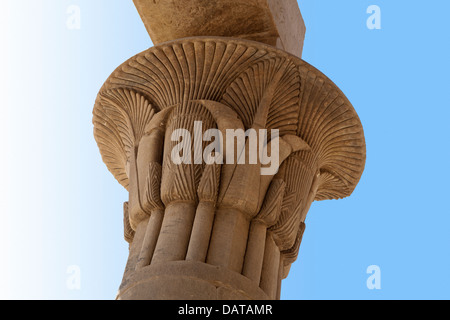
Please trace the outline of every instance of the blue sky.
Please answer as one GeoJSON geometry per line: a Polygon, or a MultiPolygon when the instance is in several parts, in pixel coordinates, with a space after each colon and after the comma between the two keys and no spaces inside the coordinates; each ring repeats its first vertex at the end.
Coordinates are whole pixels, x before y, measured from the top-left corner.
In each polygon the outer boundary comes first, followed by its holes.
{"type": "MultiPolygon", "coordinates": [[[[345,200],[314,203],[308,215],[306,231],[299,256],[282,288],[282,299],[450,299],[450,244],[448,196],[449,125],[450,107],[447,96],[450,91],[450,48],[448,20],[450,2],[441,0],[426,1],[346,0],[300,0],[300,6],[307,28],[303,58],[330,77],[346,94],[359,114],[365,130],[367,149],[366,170],[354,194],[345,200]],[[381,7],[381,30],[369,30],[365,24],[369,16],[365,11],[371,4],[381,7]],[[381,273],[381,290],[368,290],[366,268],[372,265],[380,266],[381,273]]],[[[122,204],[127,198],[126,192],[114,179],[102,162],[92,134],[92,108],[99,89],[111,72],[124,61],[152,45],[131,0],[2,0],[0,4],[0,109],[3,146],[0,164],[4,170],[0,184],[0,298],[47,299],[113,299],[121,280],[127,256],[127,245],[123,239],[122,204]],[[81,29],[69,30],[66,26],[69,5],[79,6],[81,15],[81,29]],[[72,265],[79,266],[81,273],[81,290],[69,290],[67,268],[72,265]]]]}

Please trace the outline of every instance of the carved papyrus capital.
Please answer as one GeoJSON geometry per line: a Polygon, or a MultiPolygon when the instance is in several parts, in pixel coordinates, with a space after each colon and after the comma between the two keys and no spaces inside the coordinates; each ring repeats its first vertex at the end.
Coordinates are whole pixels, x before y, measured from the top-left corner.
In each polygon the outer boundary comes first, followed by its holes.
{"type": "MultiPolygon", "coordinates": [[[[107,167],[130,194],[126,212],[126,239],[131,241],[130,255],[119,298],[135,298],[140,286],[144,286],[148,294],[145,298],[183,298],[183,293],[166,284],[164,288],[157,278],[164,273],[160,266],[167,265],[173,274],[177,268],[189,272],[194,265],[208,272],[208,279],[214,278],[213,266],[233,275],[233,284],[207,280],[203,292],[195,298],[207,298],[215,294],[215,298],[240,297],[255,298],[278,299],[282,279],[286,277],[290,265],[296,260],[305,227],[306,214],[314,200],[338,199],[350,196],[359,181],[365,165],[365,143],[362,125],[352,105],[335,84],[319,71],[299,58],[270,46],[250,41],[227,38],[207,37],[183,39],[162,44],[136,55],[113,72],[100,91],[94,109],[94,134],[107,167]],[[262,162],[241,164],[227,161],[226,154],[250,150],[247,142],[241,149],[224,148],[223,163],[213,165],[194,161],[199,150],[201,155],[209,143],[188,143],[193,163],[174,164],[171,152],[178,142],[172,141],[172,133],[179,128],[204,135],[210,128],[225,133],[226,129],[279,129],[279,149],[280,169],[273,174],[261,175],[262,162]],[[238,285],[240,277],[245,278],[246,290],[238,285]]],[[[273,150],[273,139],[265,147],[273,150]]]]}

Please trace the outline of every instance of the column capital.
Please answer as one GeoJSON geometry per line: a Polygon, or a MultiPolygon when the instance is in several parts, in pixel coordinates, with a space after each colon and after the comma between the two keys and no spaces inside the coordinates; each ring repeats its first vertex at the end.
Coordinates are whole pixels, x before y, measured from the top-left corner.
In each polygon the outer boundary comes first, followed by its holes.
{"type": "MultiPolygon", "coordinates": [[[[339,88],[326,76],[307,62],[274,47],[251,41],[214,37],[200,37],[173,41],[153,47],[131,58],[114,71],[101,88],[94,107],[94,133],[105,163],[116,178],[125,188],[129,188],[129,170],[130,158],[145,135],[145,130],[152,120],[161,123],[161,116],[172,108],[179,110],[189,108],[194,101],[213,101],[236,112],[246,130],[251,127],[264,93],[277,73],[281,73],[275,96],[270,99],[266,129],[280,129],[280,137],[294,135],[300,137],[310,146],[310,150],[299,151],[290,156],[290,163],[302,157],[303,164],[320,173],[315,200],[340,199],[350,196],[359,181],[364,169],[366,154],[364,134],[360,120],[353,106],[339,88]]],[[[211,113],[205,108],[205,115],[211,113]]]]}
{"type": "MultiPolygon", "coordinates": [[[[357,114],[350,102],[336,85],[318,70],[299,58],[275,47],[255,41],[218,37],[195,37],[166,42],[149,49],[131,58],[114,71],[100,90],[93,111],[94,135],[105,163],[117,180],[129,191],[130,197],[125,209],[125,237],[131,242],[129,259],[121,289],[128,294],[118,298],[137,297],[141,294],[132,290],[136,272],[146,274],[143,270],[178,261],[196,262],[220,268],[252,280],[254,288],[245,293],[256,298],[260,288],[271,299],[275,299],[292,263],[296,260],[305,227],[306,215],[313,200],[340,199],[351,195],[364,170],[366,153],[363,129],[357,114]],[[194,133],[198,121],[202,121],[201,136],[209,129],[275,129],[279,130],[279,156],[281,165],[277,173],[268,176],[260,175],[261,165],[229,163],[209,165],[204,163],[175,164],[170,154],[177,142],[171,140],[172,133],[179,128],[194,133]]],[[[154,291],[143,296],[153,298],[164,283],[153,283],[154,291]]],[[[201,142],[199,147],[192,146],[192,156],[207,146],[201,142]]],[[[230,283],[217,287],[221,293],[230,283]]],[[[238,287],[230,291],[237,298],[238,287]]],[[[202,286],[203,280],[197,278],[196,285],[202,286]]],[[[208,287],[214,291],[216,287],[210,283],[208,287]]],[[[175,297],[183,296],[182,292],[176,292],[175,297]]]]}

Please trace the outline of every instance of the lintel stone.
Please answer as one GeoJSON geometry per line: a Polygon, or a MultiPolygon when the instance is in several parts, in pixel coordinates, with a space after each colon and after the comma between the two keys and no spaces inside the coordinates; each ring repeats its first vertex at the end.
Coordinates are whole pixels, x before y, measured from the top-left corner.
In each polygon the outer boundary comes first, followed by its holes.
{"type": "Polygon", "coordinates": [[[220,36],[246,39],[265,43],[286,51],[301,58],[306,28],[296,0],[160,0],[133,0],[138,11],[152,40],[155,45],[168,41],[187,37],[208,36],[220,36]]]}

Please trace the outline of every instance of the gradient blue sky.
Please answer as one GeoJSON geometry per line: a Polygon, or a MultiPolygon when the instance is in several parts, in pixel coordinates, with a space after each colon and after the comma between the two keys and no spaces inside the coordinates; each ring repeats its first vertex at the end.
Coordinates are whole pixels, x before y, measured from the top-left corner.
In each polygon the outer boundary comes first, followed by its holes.
{"type": "MultiPolygon", "coordinates": [[[[367,148],[366,170],[353,196],[345,200],[314,203],[307,218],[307,228],[298,259],[283,286],[282,299],[450,299],[450,218],[448,206],[449,119],[450,107],[447,96],[450,91],[450,48],[448,18],[450,2],[441,0],[424,1],[350,0],[300,0],[300,5],[307,27],[303,58],[329,76],[346,94],[357,110],[365,129],[367,148]],[[368,5],[378,5],[382,12],[382,30],[369,30],[366,26],[368,5]],[[366,268],[377,264],[381,269],[381,290],[368,290],[366,268]]],[[[99,89],[111,72],[124,61],[152,45],[131,0],[0,0],[0,129],[3,145],[0,167],[4,170],[0,184],[0,299],[113,299],[121,280],[127,256],[127,245],[123,239],[122,205],[128,195],[107,170],[102,162],[92,134],[92,108],[99,89]],[[67,9],[72,4],[81,8],[81,30],[70,30],[66,27],[67,9]],[[80,266],[81,273],[81,290],[68,290],[66,269],[72,265],[80,266]]]]}

